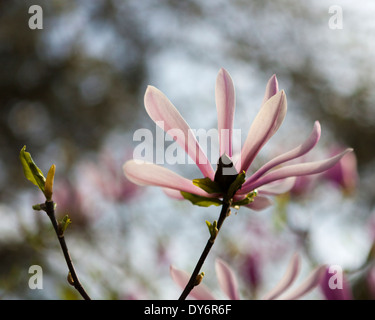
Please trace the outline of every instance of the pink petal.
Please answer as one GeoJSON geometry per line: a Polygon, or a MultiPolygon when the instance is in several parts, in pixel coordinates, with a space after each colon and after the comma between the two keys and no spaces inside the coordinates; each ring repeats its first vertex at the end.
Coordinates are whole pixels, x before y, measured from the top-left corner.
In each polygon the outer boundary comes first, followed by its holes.
{"type": "Polygon", "coordinates": [[[175,199],[179,200],[183,200],[186,199],[182,196],[180,191],[178,190],[166,188],[163,188],[164,193],[168,196],[175,199]]]}
{"type": "Polygon", "coordinates": [[[245,182],[244,186],[248,185],[255,181],[265,173],[271,169],[283,163],[302,156],[310,151],[316,145],[320,138],[321,133],[321,129],[320,125],[318,121],[316,121],[312,132],[306,141],[302,144],[290,151],[276,157],[267,163],[258,170],[245,182]]]}
{"type": "Polygon", "coordinates": [[[146,111],[154,122],[160,127],[167,132],[173,133],[173,137],[176,141],[194,161],[205,177],[208,177],[213,180],[215,173],[207,157],[201,148],[195,136],[189,126],[175,107],[161,91],[152,86],[148,86],[145,95],[144,100],[146,111]]]}
{"type": "Polygon", "coordinates": [[[285,291],[295,280],[299,272],[300,264],[300,258],[298,254],[294,254],[290,261],[289,265],[286,272],[283,277],[280,281],[276,286],[276,287],[266,294],[263,298],[263,300],[271,300],[275,299],[285,291]]]}
{"type": "MultiPolygon", "coordinates": [[[[182,290],[184,289],[188,282],[190,278],[190,275],[186,272],[182,270],[180,270],[171,265],[170,268],[170,273],[173,280],[177,285],[179,285],[182,290]]],[[[215,300],[215,298],[207,287],[202,283],[198,284],[200,285],[194,287],[192,291],[190,292],[189,296],[194,298],[198,300],[215,300]]]]}
{"type": "Polygon", "coordinates": [[[354,150],[349,148],[337,155],[331,158],[324,160],[299,164],[292,165],[283,167],[270,172],[266,174],[256,181],[252,183],[242,186],[240,193],[247,193],[261,186],[277,180],[283,179],[289,177],[297,176],[301,176],[320,173],[330,168],[338,162],[344,155],[354,150]]]}
{"type": "Polygon", "coordinates": [[[215,268],[219,284],[223,292],[227,295],[230,300],[240,300],[239,296],[238,285],[237,280],[232,270],[224,261],[220,259],[216,259],[215,268]]]}
{"type": "Polygon", "coordinates": [[[273,96],[279,91],[278,88],[278,82],[275,74],[269,80],[266,87],[264,98],[262,104],[263,104],[269,99],[273,96]]]}
{"type": "Polygon", "coordinates": [[[141,185],[149,185],[156,186],[173,189],[175,190],[188,192],[207,197],[215,197],[215,194],[209,194],[200,188],[194,185],[191,180],[189,180],[177,174],[170,170],[160,166],[148,162],[138,163],[134,160],[130,160],[125,163],[123,167],[124,172],[126,177],[131,181],[136,184],[141,185]]]}
{"type": "Polygon", "coordinates": [[[274,203],[269,198],[261,196],[257,195],[259,196],[256,196],[253,202],[244,206],[252,210],[256,211],[260,211],[265,209],[271,206],[274,203]]]}
{"type": "Polygon", "coordinates": [[[273,182],[262,186],[257,189],[259,194],[270,195],[277,195],[285,193],[291,190],[295,184],[296,178],[297,177],[290,177],[285,179],[276,181],[273,182]]]}
{"type": "Polygon", "coordinates": [[[235,92],[233,82],[229,74],[226,70],[222,68],[219,72],[216,82],[215,94],[217,111],[218,117],[218,126],[220,149],[220,156],[225,153],[230,157],[232,157],[232,143],[233,125],[235,106],[235,92]]]}
{"type": "Polygon", "coordinates": [[[296,300],[303,296],[318,286],[324,276],[326,268],[326,266],[322,265],[314,270],[308,277],[305,281],[290,293],[284,295],[279,299],[286,300],[296,300]]]}
{"type": "Polygon", "coordinates": [[[273,135],[278,129],[282,123],[287,110],[287,103],[286,96],[284,91],[280,91],[265,102],[262,106],[251,126],[241,152],[241,157],[236,164],[236,168],[238,172],[247,171],[256,156],[264,145],[273,135]]]}

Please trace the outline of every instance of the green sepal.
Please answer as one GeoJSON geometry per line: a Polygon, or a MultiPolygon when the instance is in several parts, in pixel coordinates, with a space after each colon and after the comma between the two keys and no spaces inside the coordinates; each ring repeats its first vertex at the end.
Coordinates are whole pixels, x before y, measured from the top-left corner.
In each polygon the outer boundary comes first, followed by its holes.
{"type": "Polygon", "coordinates": [[[211,237],[211,240],[214,240],[216,237],[219,231],[217,227],[217,223],[216,219],[212,224],[208,221],[206,219],[206,224],[210,233],[211,237]]]}
{"type": "Polygon", "coordinates": [[[189,200],[192,204],[204,207],[207,207],[212,205],[219,206],[222,204],[222,201],[218,199],[214,198],[211,198],[200,196],[190,193],[182,191],[180,191],[182,196],[187,200],[189,200]]]}
{"type": "Polygon", "coordinates": [[[37,204],[32,206],[33,210],[39,211],[44,210],[43,205],[45,204],[37,204]]]}
{"type": "Polygon", "coordinates": [[[244,199],[237,201],[232,204],[233,207],[238,206],[248,205],[249,204],[253,202],[258,193],[256,190],[255,190],[246,195],[246,197],[244,199]]]}
{"type": "Polygon", "coordinates": [[[59,235],[62,236],[67,228],[71,223],[72,222],[68,215],[65,215],[59,222],[58,227],[59,225],[59,235]]]}
{"type": "Polygon", "coordinates": [[[230,186],[227,193],[227,197],[228,196],[230,200],[234,195],[241,187],[243,183],[244,183],[246,179],[246,175],[244,171],[242,173],[238,174],[235,180],[230,186]]]}
{"type": "Polygon", "coordinates": [[[222,191],[218,183],[215,182],[210,179],[211,178],[205,177],[207,178],[195,179],[192,180],[193,184],[197,186],[202,189],[208,193],[212,194],[215,193],[222,193],[222,191]]]}
{"type": "Polygon", "coordinates": [[[24,151],[26,150],[26,146],[24,146],[21,150],[19,155],[22,165],[24,172],[25,177],[35,185],[39,187],[40,190],[44,193],[45,186],[45,182],[46,180],[41,170],[37,167],[30,154],[31,153],[24,151]]]}

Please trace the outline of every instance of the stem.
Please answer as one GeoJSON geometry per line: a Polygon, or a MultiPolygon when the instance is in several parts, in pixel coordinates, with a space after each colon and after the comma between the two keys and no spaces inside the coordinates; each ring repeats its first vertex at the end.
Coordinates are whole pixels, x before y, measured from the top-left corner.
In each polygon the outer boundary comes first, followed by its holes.
{"type": "MultiPolygon", "coordinates": [[[[189,281],[186,286],[178,300],[185,300],[186,298],[194,287],[196,282],[196,279],[213,245],[215,241],[216,240],[211,238],[213,237],[210,237],[202,253],[192,274],[189,281]]],[[[225,219],[228,215],[230,208],[230,203],[229,201],[225,201],[222,206],[222,207],[217,225],[218,232],[220,229],[225,219]]]]}
{"type": "Polygon", "coordinates": [[[64,236],[59,230],[58,223],[55,216],[54,203],[53,201],[45,201],[45,210],[52,223],[58,239],[62,250],[70,273],[73,280],[73,284],[72,284],[85,300],[91,300],[91,299],[81,284],[75,271],[65,240],[64,236]]]}

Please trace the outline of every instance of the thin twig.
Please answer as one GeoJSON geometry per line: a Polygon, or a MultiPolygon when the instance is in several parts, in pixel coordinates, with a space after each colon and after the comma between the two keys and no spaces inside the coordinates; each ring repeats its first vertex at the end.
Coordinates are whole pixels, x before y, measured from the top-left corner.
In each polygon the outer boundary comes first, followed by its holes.
{"type": "Polygon", "coordinates": [[[59,230],[59,226],[55,216],[54,203],[53,201],[46,201],[44,209],[50,219],[55,231],[65,258],[73,283],[72,284],[85,300],[91,300],[91,299],[81,284],[79,280],[72,262],[65,240],[63,233],[59,230]]]}
{"type": "MultiPolygon", "coordinates": [[[[189,281],[186,286],[181,295],[178,300],[185,300],[196,284],[196,280],[199,273],[215,241],[215,238],[210,237],[202,253],[192,274],[189,281]]],[[[222,206],[222,207],[217,226],[218,231],[220,231],[220,229],[225,219],[228,215],[230,208],[230,203],[229,201],[225,201],[222,206]]]]}

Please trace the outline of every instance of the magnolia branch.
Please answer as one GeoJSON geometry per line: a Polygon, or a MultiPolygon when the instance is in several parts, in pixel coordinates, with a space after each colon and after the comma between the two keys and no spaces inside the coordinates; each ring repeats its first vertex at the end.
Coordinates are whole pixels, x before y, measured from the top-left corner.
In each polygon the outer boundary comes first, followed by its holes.
{"type": "Polygon", "coordinates": [[[50,200],[47,200],[42,208],[47,214],[50,219],[55,231],[65,258],[69,271],[68,280],[71,285],[76,289],[85,300],[92,300],[86,292],[79,280],[72,262],[67,245],[66,244],[63,232],[59,226],[59,224],[56,219],[55,214],[54,206],[54,202],[50,200]]]}
{"type": "Polygon", "coordinates": [[[215,235],[209,238],[205,247],[188,282],[179,299],[180,300],[185,300],[186,298],[196,285],[198,285],[197,280],[200,271],[210,251],[214,244],[217,235],[225,219],[229,215],[230,209],[230,201],[225,201],[222,206],[221,212],[217,224],[217,231],[215,235]]]}

